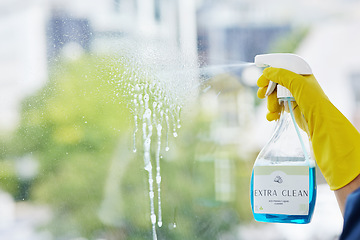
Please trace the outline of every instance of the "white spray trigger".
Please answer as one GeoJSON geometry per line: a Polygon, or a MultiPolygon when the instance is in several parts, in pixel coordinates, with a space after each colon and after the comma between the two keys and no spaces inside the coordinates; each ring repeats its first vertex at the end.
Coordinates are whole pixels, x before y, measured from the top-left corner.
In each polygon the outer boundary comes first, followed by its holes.
{"type": "MultiPolygon", "coordinates": [[[[254,62],[256,66],[261,67],[265,67],[269,66],[277,68],[282,68],[293,72],[299,74],[304,75],[308,75],[312,74],[312,70],[308,64],[304,59],[299,56],[295,54],[285,53],[274,53],[270,54],[264,54],[256,55],[255,58],[254,62]]],[[[267,96],[271,94],[275,89],[277,85],[277,84],[271,81],[270,82],[267,91],[265,95],[267,96]]]]}
{"type": "Polygon", "coordinates": [[[265,95],[265,96],[269,96],[275,89],[277,87],[277,83],[270,81],[266,92],[265,95]]]}

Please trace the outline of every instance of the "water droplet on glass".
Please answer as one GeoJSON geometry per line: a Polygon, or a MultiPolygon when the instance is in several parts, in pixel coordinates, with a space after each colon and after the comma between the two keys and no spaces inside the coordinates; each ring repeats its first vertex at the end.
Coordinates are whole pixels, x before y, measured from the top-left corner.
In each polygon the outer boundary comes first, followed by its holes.
{"type": "Polygon", "coordinates": [[[150,118],[151,114],[151,110],[150,109],[146,109],[146,110],[143,116],[144,119],[150,118]]]}
{"type": "Polygon", "coordinates": [[[150,162],[145,166],[145,168],[144,169],[149,172],[152,170],[152,166],[150,162]]]}
{"type": "Polygon", "coordinates": [[[151,220],[152,224],[155,224],[156,222],[156,215],[154,214],[151,215],[151,220]]]}

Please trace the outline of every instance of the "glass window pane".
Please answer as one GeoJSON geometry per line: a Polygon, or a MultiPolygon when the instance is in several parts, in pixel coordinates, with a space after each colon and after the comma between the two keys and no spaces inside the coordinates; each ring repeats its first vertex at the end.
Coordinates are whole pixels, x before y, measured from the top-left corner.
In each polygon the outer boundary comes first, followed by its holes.
{"type": "Polygon", "coordinates": [[[253,162],[261,148],[271,136],[274,124],[266,122],[266,102],[256,97],[256,82],[262,71],[251,64],[256,54],[275,52],[295,52],[308,59],[325,91],[334,102],[355,125],[359,127],[358,94],[358,34],[353,24],[359,21],[355,10],[359,7],[355,0],[342,3],[328,2],[326,8],[313,1],[295,3],[281,0],[275,2],[190,0],[178,1],[155,0],[57,1],[32,1],[28,2],[4,0],[0,4],[0,71],[2,75],[0,82],[0,239],[54,240],[59,239],[222,239],[293,239],[294,231],[300,239],[333,239],[341,234],[342,218],[334,198],[319,171],[318,201],[313,221],[308,225],[270,225],[257,223],[253,219],[250,205],[249,186],[253,162]]]}

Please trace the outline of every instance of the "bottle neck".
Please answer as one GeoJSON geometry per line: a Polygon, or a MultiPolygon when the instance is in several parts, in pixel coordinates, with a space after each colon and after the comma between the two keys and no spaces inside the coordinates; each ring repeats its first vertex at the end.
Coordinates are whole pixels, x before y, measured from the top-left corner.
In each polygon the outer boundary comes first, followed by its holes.
{"type": "Polygon", "coordinates": [[[296,132],[296,134],[301,145],[301,148],[303,152],[306,161],[309,161],[310,157],[310,156],[305,147],[304,140],[301,136],[301,132],[299,131],[305,131],[305,133],[308,133],[308,128],[305,120],[303,116],[299,110],[298,106],[293,97],[281,97],[283,98],[279,98],[279,102],[282,107],[280,122],[283,122],[283,124],[287,124],[292,125],[296,132]],[[296,112],[294,111],[296,108],[296,112]]]}
{"type": "Polygon", "coordinates": [[[291,102],[295,102],[295,98],[293,97],[278,97],[278,100],[280,103],[287,102],[289,99],[291,102]]]}
{"type": "Polygon", "coordinates": [[[281,107],[281,116],[284,117],[291,118],[290,109],[290,107],[293,111],[297,106],[297,104],[294,98],[295,97],[281,97],[277,99],[281,107]],[[287,116],[282,116],[285,115],[287,116]]]}

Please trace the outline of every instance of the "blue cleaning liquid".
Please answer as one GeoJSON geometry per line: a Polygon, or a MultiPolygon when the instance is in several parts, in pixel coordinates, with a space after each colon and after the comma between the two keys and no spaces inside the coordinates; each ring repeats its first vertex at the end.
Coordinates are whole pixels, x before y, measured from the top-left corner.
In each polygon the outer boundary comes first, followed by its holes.
{"type": "Polygon", "coordinates": [[[308,215],[297,215],[275,214],[266,214],[256,213],[254,212],[253,193],[253,186],[254,184],[253,179],[253,175],[254,171],[252,172],[250,188],[250,196],[251,204],[253,215],[255,220],[260,222],[279,223],[287,223],[304,224],[309,223],[312,217],[314,210],[316,199],[316,187],[315,168],[310,166],[309,171],[309,208],[308,215]]]}

